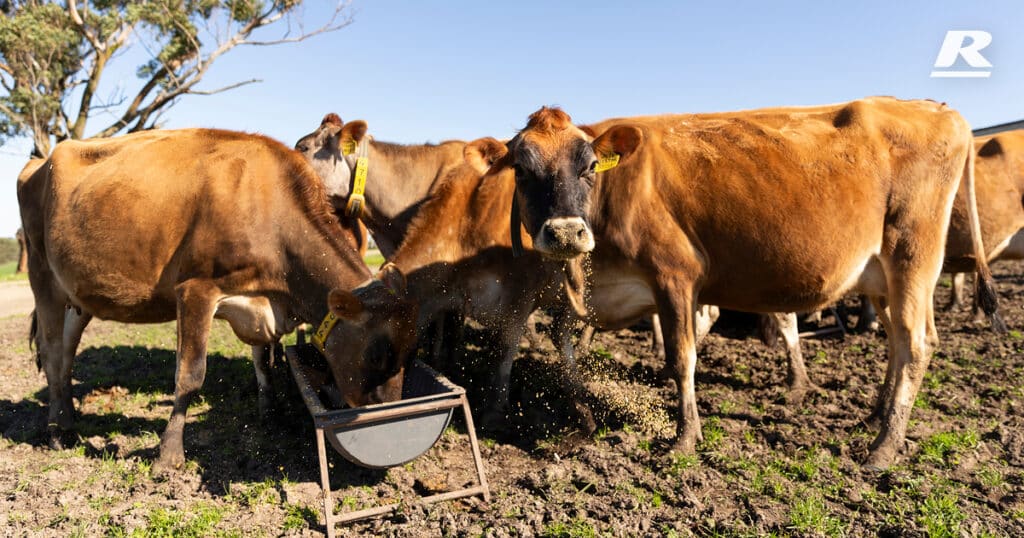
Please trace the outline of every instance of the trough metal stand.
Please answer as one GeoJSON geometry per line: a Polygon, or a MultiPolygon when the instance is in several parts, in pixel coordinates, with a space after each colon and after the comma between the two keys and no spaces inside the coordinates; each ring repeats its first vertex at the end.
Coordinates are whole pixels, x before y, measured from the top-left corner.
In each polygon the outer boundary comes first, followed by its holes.
{"type": "MultiPolygon", "coordinates": [[[[299,383],[299,390],[303,399],[313,415],[316,437],[327,537],[335,538],[335,524],[348,522],[394,512],[407,503],[394,503],[337,515],[333,513],[333,500],[329,479],[329,470],[325,438],[328,433],[342,429],[349,429],[361,425],[462,407],[478,479],[478,485],[453,491],[421,497],[409,504],[428,504],[482,494],[485,503],[490,503],[490,495],[468,400],[462,387],[458,387],[452,392],[428,398],[421,403],[401,407],[367,411],[341,425],[335,423],[313,410],[320,409],[319,398],[306,383],[299,383]]],[[[291,348],[285,351],[294,376],[299,377],[298,357],[291,348]]],[[[305,344],[305,331],[300,331],[296,340],[299,345],[305,344]]]]}
{"type": "Polygon", "coordinates": [[[464,415],[479,483],[475,486],[419,498],[410,504],[428,504],[482,494],[485,503],[491,500],[468,401],[464,392],[442,400],[424,403],[399,409],[391,409],[369,412],[357,418],[344,426],[326,425],[315,419],[317,448],[320,468],[320,474],[324,500],[324,509],[328,538],[335,538],[335,524],[348,522],[394,512],[406,503],[394,503],[336,515],[333,512],[333,500],[330,487],[325,436],[329,431],[370,423],[417,415],[439,410],[461,407],[464,415]]]}

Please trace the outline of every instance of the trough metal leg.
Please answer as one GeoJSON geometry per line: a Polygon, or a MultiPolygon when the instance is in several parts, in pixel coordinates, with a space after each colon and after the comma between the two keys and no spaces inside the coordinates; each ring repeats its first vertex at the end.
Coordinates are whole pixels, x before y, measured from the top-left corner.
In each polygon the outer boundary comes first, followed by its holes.
{"type": "Polygon", "coordinates": [[[465,418],[468,434],[478,476],[479,484],[482,491],[485,502],[489,503],[490,499],[489,488],[485,475],[482,458],[480,452],[470,408],[465,393],[460,398],[465,418]]]}
{"type": "Polygon", "coordinates": [[[325,443],[325,434],[323,428],[316,428],[316,437],[322,489],[324,500],[324,508],[326,532],[328,538],[334,538],[335,534],[335,520],[333,516],[333,500],[329,481],[328,464],[325,443]]]}

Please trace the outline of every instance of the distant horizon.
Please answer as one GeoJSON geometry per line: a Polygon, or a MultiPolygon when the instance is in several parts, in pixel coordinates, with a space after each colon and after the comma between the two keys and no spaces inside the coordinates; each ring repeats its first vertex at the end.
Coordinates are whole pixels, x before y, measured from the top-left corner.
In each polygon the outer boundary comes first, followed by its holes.
{"type": "MultiPolygon", "coordinates": [[[[677,112],[708,112],[841,102],[872,95],[935,99],[956,108],[977,129],[1024,120],[1024,31],[1024,11],[1017,2],[1002,0],[979,5],[957,2],[865,2],[856,5],[740,2],[688,5],[662,0],[622,8],[621,4],[521,2],[506,6],[459,1],[431,4],[402,0],[354,0],[355,22],[345,29],[292,45],[238,49],[217,60],[200,86],[207,90],[255,77],[264,81],[212,96],[186,96],[166,113],[166,128],[213,127],[264,134],[291,146],[300,136],[315,129],[326,112],[337,112],[345,121],[364,119],[377,139],[404,144],[510,136],[541,105],[559,105],[581,124],[606,118],[677,112]],[[994,38],[983,54],[992,64],[990,78],[930,78],[941,43],[949,30],[984,30],[994,38]]],[[[0,237],[12,237],[21,223],[13,184],[31,149],[30,140],[20,137],[0,146],[0,173],[9,183],[0,199],[0,237]]],[[[132,50],[112,63],[97,95],[105,96],[139,87],[134,70],[142,56],[132,50]]],[[[303,9],[307,28],[315,25],[333,9],[333,2],[309,2],[303,9]]],[[[91,133],[103,126],[105,116],[90,121],[91,133]]]]}

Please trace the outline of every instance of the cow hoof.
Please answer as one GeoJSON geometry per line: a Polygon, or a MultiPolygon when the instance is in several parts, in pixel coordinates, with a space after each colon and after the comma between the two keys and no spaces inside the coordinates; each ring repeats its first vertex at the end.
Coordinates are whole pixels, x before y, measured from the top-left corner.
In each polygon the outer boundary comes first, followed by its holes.
{"type": "Polygon", "coordinates": [[[580,428],[587,436],[591,435],[598,429],[590,407],[582,403],[575,403],[575,410],[580,428]]]}
{"type": "Polygon", "coordinates": [[[800,405],[806,400],[808,396],[813,395],[820,396],[825,394],[824,389],[812,383],[794,385],[788,388],[783,396],[783,401],[788,405],[800,405]]]}

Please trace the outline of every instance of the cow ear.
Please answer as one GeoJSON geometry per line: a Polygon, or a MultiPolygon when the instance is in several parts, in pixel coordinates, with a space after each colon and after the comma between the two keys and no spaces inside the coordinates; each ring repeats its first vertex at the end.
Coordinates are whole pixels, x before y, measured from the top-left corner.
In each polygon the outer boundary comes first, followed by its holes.
{"type": "Polygon", "coordinates": [[[407,285],[406,277],[396,265],[392,263],[386,263],[377,274],[376,278],[382,282],[386,288],[396,295],[402,296],[406,295],[407,285]]]}
{"type": "Polygon", "coordinates": [[[340,128],[339,144],[343,151],[343,154],[348,154],[354,152],[355,146],[361,142],[367,134],[368,126],[366,122],[361,120],[356,120],[345,124],[340,128]]]}
{"type": "Polygon", "coordinates": [[[320,124],[320,128],[325,133],[330,136],[336,135],[342,128],[344,124],[341,118],[337,114],[332,112],[325,115],[320,124]]]}
{"type": "Polygon", "coordinates": [[[596,155],[600,158],[607,157],[613,154],[617,155],[624,160],[637,150],[642,143],[643,139],[643,132],[637,127],[629,125],[619,125],[612,128],[602,134],[592,142],[592,146],[596,155]]]}
{"type": "Polygon", "coordinates": [[[335,314],[338,318],[353,321],[358,320],[362,315],[365,309],[363,302],[352,292],[339,289],[332,289],[328,296],[328,305],[331,312],[335,314]]]}
{"type": "Polygon", "coordinates": [[[510,165],[508,157],[509,153],[506,144],[491,137],[485,137],[473,141],[467,144],[464,150],[464,158],[469,165],[482,175],[491,171],[495,172],[510,165]]]}
{"type": "Polygon", "coordinates": [[[578,128],[586,134],[592,139],[596,138],[597,134],[595,130],[591,127],[586,125],[578,126],[578,128]]]}

